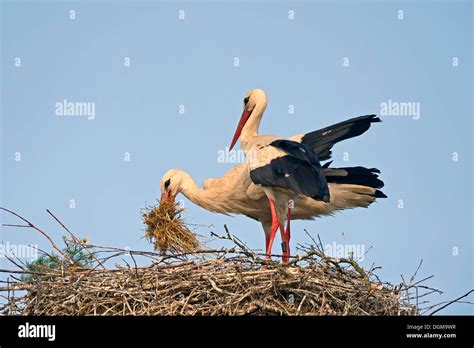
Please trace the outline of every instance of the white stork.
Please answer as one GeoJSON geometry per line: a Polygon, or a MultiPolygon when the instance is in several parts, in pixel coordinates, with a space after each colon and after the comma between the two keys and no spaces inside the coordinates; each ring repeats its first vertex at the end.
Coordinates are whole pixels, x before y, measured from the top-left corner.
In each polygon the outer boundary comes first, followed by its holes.
{"type": "MultiPolygon", "coordinates": [[[[277,229],[280,228],[282,239],[283,262],[287,261],[290,254],[289,246],[291,210],[297,206],[297,198],[303,196],[328,204],[331,199],[328,181],[357,184],[377,188],[383,187],[383,183],[377,178],[378,169],[367,169],[362,167],[348,168],[329,168],[330,162],[321,167],[320,160],[329,160],[331,153],[331,148],[336,142],[362,134],[369,128],[371,123],[381,121],[374,115],[361,116],[339,123],[321,130],[285,139],[274,136],[259,135],[259,125],[267,105],[267,97],[264,91],[260,89],[254,89],[244,97],[244,109],[230,146],[231,151],[240,136],[242,147],[246,154],[250,167],[250,177],[253,183],[261,187],[269,201],[271,220],[270,228],[266,227],[266,254],[270,255],[277,229]],[[286,229],[283,228],[286,219],[286,229]]],[[[385,196],[379,191],[374,191],[374,196],[385,196]]]]}

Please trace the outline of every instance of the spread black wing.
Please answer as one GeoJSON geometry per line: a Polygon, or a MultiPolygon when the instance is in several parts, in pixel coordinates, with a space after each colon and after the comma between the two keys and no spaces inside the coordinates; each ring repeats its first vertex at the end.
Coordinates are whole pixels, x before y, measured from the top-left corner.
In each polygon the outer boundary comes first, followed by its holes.
{"type": "Polygon", "coordinates": [[[306,145],[313,149],[318,154],[319,160],[324,161],[331,158],[331,149],[333,145],[343,140],[361,135],[369,129],[372,123],[381,122],[381,120],[375,115],[366,115],[357,117],[326,127],[322,129],[307,133],[301,138],[301,143],[306,145]]]}

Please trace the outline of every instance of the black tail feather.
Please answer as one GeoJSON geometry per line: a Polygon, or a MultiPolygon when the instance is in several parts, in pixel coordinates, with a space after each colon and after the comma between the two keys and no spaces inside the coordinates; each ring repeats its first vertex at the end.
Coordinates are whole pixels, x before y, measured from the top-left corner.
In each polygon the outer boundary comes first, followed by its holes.
{"type": "MultiPolygon", "coordinates": [[[[363,167],[360,166],[356,167],[332,168],[323,168],[323,171],[326,177],[327,183],[352,184],[366,186],[378,189],[382,188],[384,186],[384,182],[378,178],[379,170],[375,168],[370,168],[370,169],[363,167]]],[[[378,194],[383,194],[380,190],[378,194]]]]}
{"type": "Polygon", "coordinates": [[[376,198],[387,198],[387,195],[386,195],[381,191],[377,189],[374,194],[373,196],[376,198]]]}

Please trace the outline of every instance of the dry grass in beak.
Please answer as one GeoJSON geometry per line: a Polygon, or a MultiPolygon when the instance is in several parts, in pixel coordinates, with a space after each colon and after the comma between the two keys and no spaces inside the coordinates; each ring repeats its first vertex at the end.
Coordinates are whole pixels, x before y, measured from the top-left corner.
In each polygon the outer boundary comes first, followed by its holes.
{"type": "Polygon", "coordinates": [[[201,245],[196,238],[196,235],[188,229],[181,218],[181,214],[184,209],[178,206],[178,203],[166,202],[157,206],[146,212],[143,216],[146,227],[146,238],[154,244],[155,250],[159,250],[160,254],[168,251],[181,253],[194,251],[200,249],[201,245]]]}

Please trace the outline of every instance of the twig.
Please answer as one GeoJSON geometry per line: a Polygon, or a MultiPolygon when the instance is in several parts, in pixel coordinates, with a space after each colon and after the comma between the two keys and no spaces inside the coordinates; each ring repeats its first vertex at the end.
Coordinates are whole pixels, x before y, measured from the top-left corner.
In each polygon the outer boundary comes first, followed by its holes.
{"type": "Polygon", "coordinates": [[[474,289],[471,290],[465,294],[453,300],[448,302],[448,303],[434,311],[429,314],[429,316],[431,316],[443,309],[454,303],[458,302],[461,299],[468,296],[469,295],[473,292],[474,292],[474,289]]]}
{"type": "Polygon", "coordinates": [[[103,269],[107,269],[105,267],[96,257],[89,249],[84,247],[82,242],[81,244],[79,240],[58,218],[48,209],[46,209],[47,213],[51,215],[71,236],[75,242],[81,245],[82,249],[87,251],[89,254],[91,256],[96,260],[103,269]]]}
{"type": "Polygon", "coordinates": [[[68,256],[63,253],[61,249],[57,247],[57,246],[54,242],[49,235],[42,230],[37,227],[29,221],[23,217],[16,213],[12,211],[2,207],[0,207],[0,209],[9,213],[17,217],[23,221],[28,224],[28,226],[38,231],[39,232],[48,239],[53,248],[62,255],[64,259],[68,260],[70,264],[74,264],[74,263],[68,256]]]}

